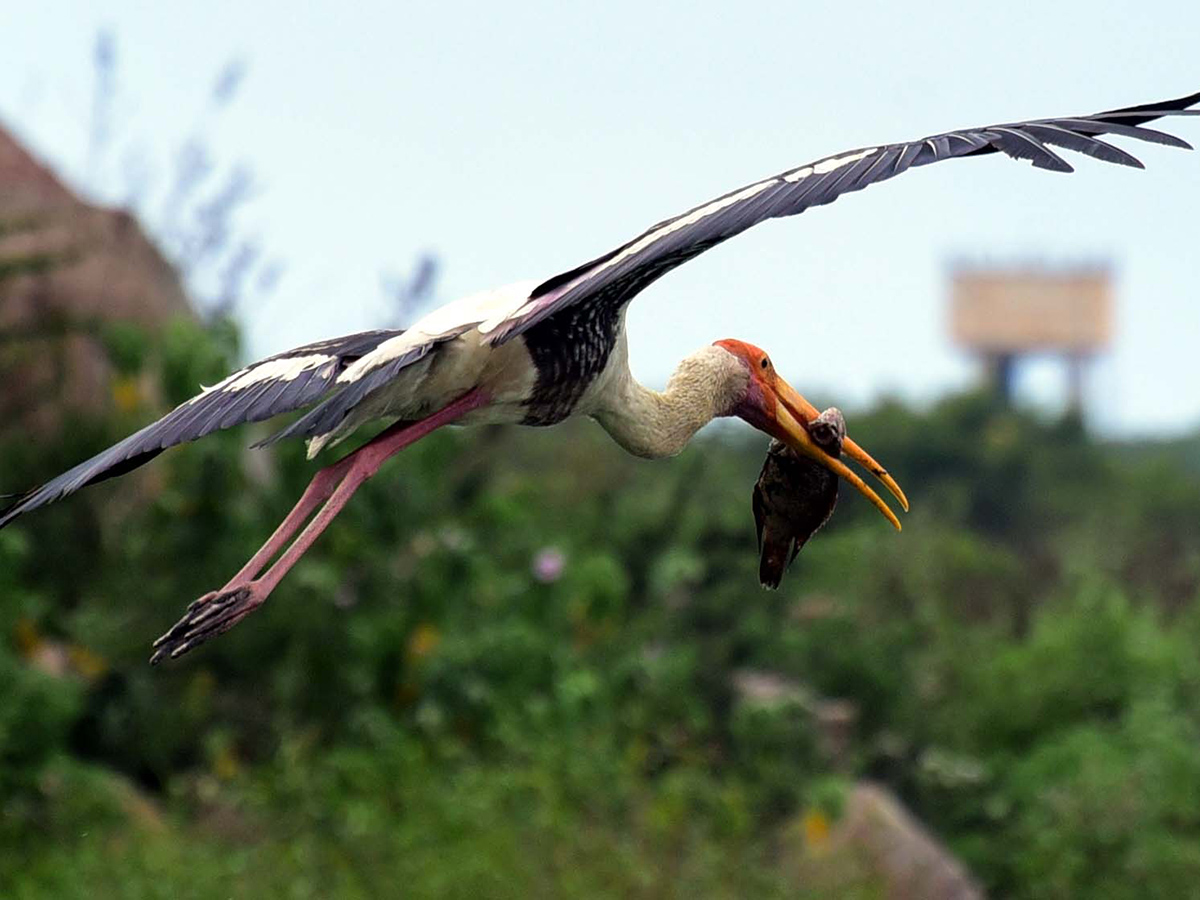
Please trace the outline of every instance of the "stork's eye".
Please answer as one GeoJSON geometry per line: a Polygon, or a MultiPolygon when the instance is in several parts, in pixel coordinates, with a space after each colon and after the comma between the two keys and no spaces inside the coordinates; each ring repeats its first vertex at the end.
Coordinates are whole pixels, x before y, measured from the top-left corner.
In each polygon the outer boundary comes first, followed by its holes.
{"type": "Polygon", "coordinates": [[[763,357],[760,364],[762,369],[765,370],[770,367],[770,363],[769,358],[763,357]]]}

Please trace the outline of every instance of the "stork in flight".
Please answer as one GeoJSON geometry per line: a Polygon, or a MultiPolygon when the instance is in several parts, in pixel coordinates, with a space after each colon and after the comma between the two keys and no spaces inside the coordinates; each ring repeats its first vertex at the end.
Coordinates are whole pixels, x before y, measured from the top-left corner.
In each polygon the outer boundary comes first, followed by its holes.
{"type": "MultiPolygon", "coordinates": [[[[628,369],[624,310],[634,296],[667,272],[761,221],[794,215],[926,163],[998,152],[1058,172],[1073,170],[1051,147],[1066,148],[1104,161],[1142,168],[1137,158],[1097,136],[1107,134],[1189,149],[1189,143],[1143,124],[1170,115],[1200,115],[1200,92],[1179,99],[1082,116],[1035,120],[952,131],[913,141],[868,147],[824,158],[740,188],[655,225],[616,249],[548,280],[523,282],[471,296],[438,308],[405,330],[370,331],[306,345],[245,367],[105,451],[19,497],[0,515],[0,529],[20,516],[97,481],[128,472],[167,448],[225,428],[307,408],[303,416],[261,444],[294,437],[307,438],[309,457],[371,420],[383,418],[394,423],[364,446],[317,472],[301,498],[270,538],[223,588],[200,597],[156,644],[151,663],[177,656],[229,629],[259,606],[365,481],[392,455],[443,425],[507,422],[547,427],[574,415],[592,416],[626,451],[654,459],[678,453],[702,426],[717,416],[737,416],[846,479],[899,529],[900,522],[884,502],[854,472],[811,439],[806,428],[818,411],[778,375],[766,353],[751,344],[727,338],[683,358],[661,393],[640,385],[628,369]]],[[[846,437],[842,452],[879,479],[907,511],[908,503],[897,483],[865,450],[846,437]]]]}

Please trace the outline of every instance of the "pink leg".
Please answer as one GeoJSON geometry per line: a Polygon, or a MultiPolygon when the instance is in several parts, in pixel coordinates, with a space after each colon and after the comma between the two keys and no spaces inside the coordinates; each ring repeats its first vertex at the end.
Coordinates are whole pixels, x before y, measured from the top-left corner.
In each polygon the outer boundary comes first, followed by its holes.
{"type": "Polygon", "coordinates": [[[351,454],[317,473],[296,505],[268,540],[222,590],[204,595],[190,605],[185,614],[167,633],[155,641],[151,664],[156,664],[165,658],[177,658],[206,640],[230,629],[263,603],[282,578],[311,546],[357,490],[391,456],[440,427],[487,403],[489,398],[478,387],[427,418],[414,423],[397,423],[351,454]],[[263,575],[258,573],[282,549],[314,510],[319,510],[301,533],[263,575]]]}
{"type": "Polygon", "coordinates": [[[310,482],[301,498],[267,541],[222,590],[228,589],[233,585],[244,583],[252,579],[286,546],[289,539],[320,505],[330,497],[351,467],[357,453],[352,453],[335,463],[319,471],[310,482]]]}

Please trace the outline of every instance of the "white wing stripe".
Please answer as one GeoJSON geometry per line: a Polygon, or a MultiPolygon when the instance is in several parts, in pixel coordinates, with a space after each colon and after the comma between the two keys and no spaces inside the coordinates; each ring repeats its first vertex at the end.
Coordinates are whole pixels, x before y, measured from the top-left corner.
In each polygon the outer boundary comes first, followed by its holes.
{"type": "Polygon", "coordinates": [[[225,390],[238,391],[266,381],[292,381],[306,371],[320,367],[328,363],[335,362],[337,358],[324,354],[317,354],[310,356],[277,359],[251,368],[226,386],[225,390]]]}
{"type": "Polygon", "coordinates": [[[336,363],[336,357],[325,354],[315,354],[306,356],[277,358],[236,372],[212,386],[202,386],[202,392],[186,402],[192,405],[214,391],[229,392],[240,391],[266,381],[292,381],[308,370],[317,368],[328,363],[336,363]]]}
{"type": "Polygon", "coordinates": [[[875,152],[878,148],[873,147],[864,150],[840,156],[830,158],[814,164],[808,165],[793,171],[784,176],[785,181],[794,183],[815,174],[824,175],[857,161],[875,152]]]}
{"type": "Polygon", "coordinates": [[[636,241],[620,253],[587,274],[589,280],[605,270],[642,251],[658,241],[679,230],[695,224],[701,220],[729,206],[755,196],[764,190],[778,183],[778,178],[771,178],[719,199],[667,223],[636,241]]]}

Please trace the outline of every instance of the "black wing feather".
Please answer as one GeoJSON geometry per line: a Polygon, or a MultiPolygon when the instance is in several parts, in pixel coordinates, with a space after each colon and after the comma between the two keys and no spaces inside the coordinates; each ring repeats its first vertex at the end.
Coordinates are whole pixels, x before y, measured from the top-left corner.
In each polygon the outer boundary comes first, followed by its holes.
{"type": "MultiPolygon", "coordinates": [[[[253,445],[257,447],[267,446],[288,438],[299,437],[307,438],[334,431],[357,405],[363,402],[369,394],[389,383],[398,376],[401,370],[425,357],[435,344],[426,343],[379,367],[343,388],[282,430],[253,445]]],[[[447,340],[474,326],[464,326],[462,330],[444,336],[439,340],[447,340]]]]}
{"type": "Polygon", "coordinates": [[[1026,131],[1046,144],[1051,144],[1082,153],[1107,162],[1138,168],[1145,168],[1138,159],[1122,149],[1091,135],[1077,133],[1054,123],[1032,123],[1026,126],[1026,131]]]}
{"type": "Polygon", "coordinates": [[[1036,167],[1069,173],[1074,171],[1072,166],[1048,148],[1028,131],[1003,126],[992,129],[997,136],[993,142],[1005,153],[1016,158],[1027,159],[1036,167]]]}
{"type": "Polygon", "coordinates": [[[1190,143],[1176,136],[1158,130],[1112,121],[1096,121],[1074,118],[1056,120],[1055,124],[1072,131],[1087,134],[1100,133],[1126,137],[1187,150],[1195,149],[1190,143]]]}
{"type": "Polygon", "coordinates": [[[345,367],[389,338],[401,334],[403,330],[376,330],[310,344],[276,355],[242,369],[137,432],[45,484],[17,496],[0,515],[0,529],[24,513],[54,501],[85,486],[131,471],[171,446],[195,440],[214,431],[261,420],[311,405],[335,388],[337,376],[345,367]],[[289,377],[265,378],[261,383],[253,381],[238,390],[231,387],[236,380],[283,361],[309,358],[324,360],[289,377]]]}
{"type": "Polygon", "coordinates": [[[1140,167],[1142,163],[1125,151],[1092,135],[1109,134],[1190,150],[1190,144],[1174,136],[1139,125],[1164,117],[1200,115],[1200,110],[1187,108],[1200,103],[1200,92],[1178,99],[1107,111],[1088,116],[1045,119],[957,130],[912,141],[838,154],[735,191],[658,224],[615,250],[539,284],[522,310],[490,333],[493,345],[508,341],[565,307],[580,303],[624,304],[655,279],[698,254],[693,248],[709,248],[766,219],[793,215],[902,173],[908,169],[947,159],[1001,153],[1053,171],[1070,172],[1073,168],[1050,147],[1063,147],[1107,162],[1140,167]]]}

